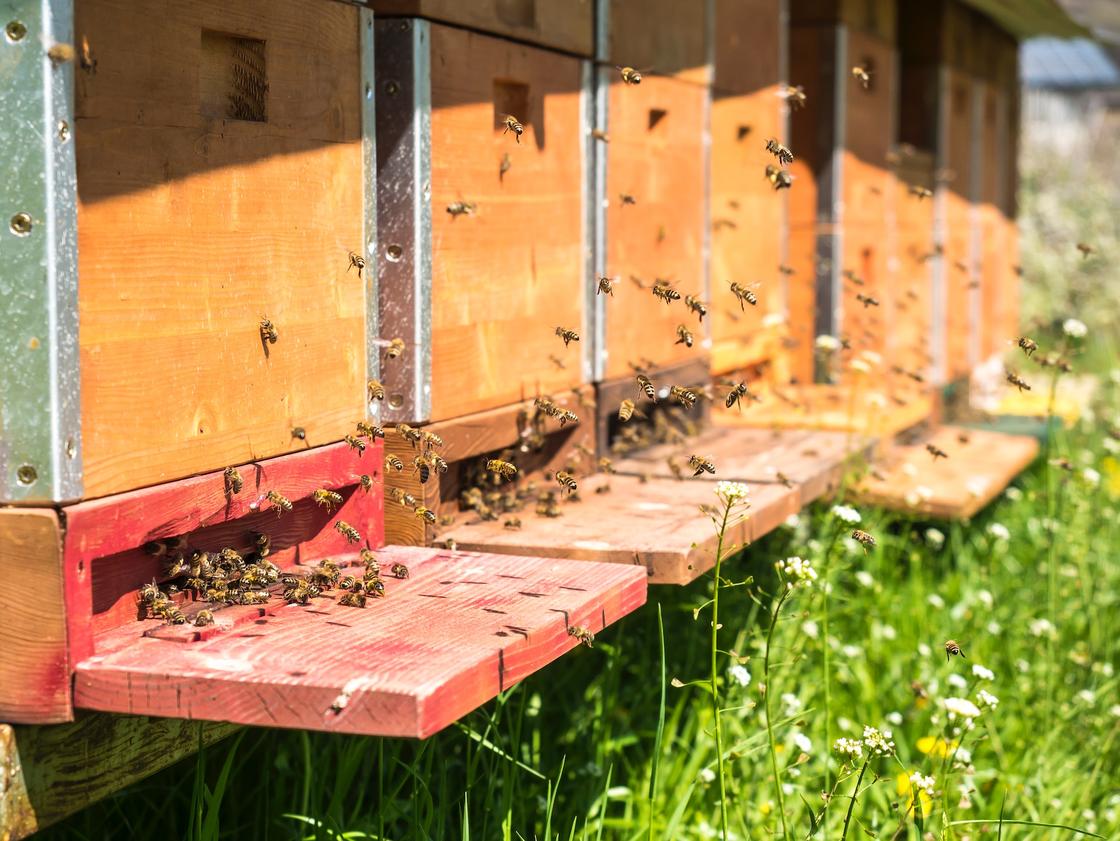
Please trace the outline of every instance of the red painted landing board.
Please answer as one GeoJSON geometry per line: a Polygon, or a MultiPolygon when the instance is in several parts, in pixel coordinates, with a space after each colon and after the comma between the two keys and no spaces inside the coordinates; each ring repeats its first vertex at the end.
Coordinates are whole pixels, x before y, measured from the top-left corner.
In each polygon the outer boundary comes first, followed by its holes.
{"type": "Polygon", "coordinates": [[[846,433],[804,430],[715,428],[707,430],[684,445],[660,445],[616,462],[615,468],[624,475],[648,475],[655,478],[673,478],[667,459],[674,456],[685,466],[690,453],[711,458],[716,467],[716,475],[705,474],[701,477],[713,481],[723,479],[753,483],[780,483],[779,473],[795,485],[803,506],[835,489],[840,482],[849,454],[858,465],[869,453],[873,442],[846,433]]]}
{"type": "Polygon", "coordinates": [[[1037,455],[1039,444],[1033,437],[948,426],[944,426],[917,443],[891,446],[874,469],[881,478],[869,474],[858,489],[857,496],[864,503],[944,520],[969,518],[993,500],[1037,455]],[[948,458],[934,458],[925,448],[929,442],[948,454],[948,458]]]}
{"type": "Polygon", "coordinates": [[[386,736],[428,737],[579,644],[567,633],[568,626],[583,626],[595,632],[645,603],[645,570],[609,565],[420,548],[384,547],[377,554],[384,570],[397,560],[411,568],[408,580],[386,579],[387,596],[364,609],[342,607],[323,597],[306,606],[282,606],[267,617],[243,622],[197,643],[143,635],[159,622],[137,622],[96,637],[97,653],[76,666],[75,705],[83,709],[386,736]]]}
{"type": "MultiPolygon", "coordinates": [[[[440,533],[440,539],[453,539],[461,549],[609,562],[641,566],[648,572],[650,583],[688,584],[714,565],[717,540],[713,523],[699,506],[718,506],[714,483],[698,479],[642,481],[634,476],[594,476],[580,480],[580,501],[560,503],[561,517],[543,518],[528,510],[518,515],[523,527],[513,531],[503,527],[510,514],[485,523],[468,511],[452,527],[440,533]],[[594,493],[603,484],[609,484],[611,493],[594,493]]],[[[732,530],[727,541],[738,544],[759,539],[800,509],[798,493],[783,486],[762,484],[751,487],[751,517],[732,530]]]]}

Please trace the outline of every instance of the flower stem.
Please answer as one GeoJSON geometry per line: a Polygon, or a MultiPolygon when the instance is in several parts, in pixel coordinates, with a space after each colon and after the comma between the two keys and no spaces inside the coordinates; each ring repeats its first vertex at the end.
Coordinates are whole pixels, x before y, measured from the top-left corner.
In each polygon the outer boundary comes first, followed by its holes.
{"type": "MultiPolygon", "coordinates": [[[[829,577],[830,567],[829,562],[843,526],[838,526],[834,532],[832,540],[823,558],[821,574],[822,578],[822,629],[823,663],[824,723],[824,750],[828,752],[832,743],[831,736],[831,674],[829,632],[829,608],[830,594],[829,577]]],[[[822,816],[823,837],[828,839],[828,810],[826,806],[822,816]]],[[[824,790],[831,790],[831,767],[826,763],[825,774],[826,774],[824,790]]]]}
{"type": "Polygon", "coordinates": [[[714,590],[712,604],[711,643],[711,659],[710,686],[714,719],[717,755],[717,765],[720,794],[720,815],[722,839],[727,841],[728,836],[726,783],[720,701],[718,686],[719,667],[718,660],[718,634],[719,626],[718,615],[724,540],[733,501],[728,498],[725,505],[722,522],[719,529],[714,572],[714,590]]]}
{"type": "Polygon", "coordinates": [[[856,785],[850,799],[843,826],[841,841],[845,841],[847,834],[855,803],[858,797],[860,786],[866,770],[871,760],[870,755],[862,766],[858,776],[856,785]]]}
{"type": "Polygon", "coordinates": [[[768,631],[764,659],[765,702],[766,722],[772,769],[775,787],[775,793],[782,825],[783,839],[789,841],[789,837],[784,806],[784,796],[778,769],[776,745],[774,735],[771,699],[773,695],[773,689],[770,677],[770,658],[773,634],[783,605],[792,590],[791,586],[782,581],[783,592],[774,609],[768,631]]]}

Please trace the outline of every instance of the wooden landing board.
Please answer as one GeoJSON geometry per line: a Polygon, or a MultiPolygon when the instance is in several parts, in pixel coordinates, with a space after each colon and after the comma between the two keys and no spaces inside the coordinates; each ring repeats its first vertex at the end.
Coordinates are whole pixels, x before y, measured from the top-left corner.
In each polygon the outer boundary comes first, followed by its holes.
{"type": "Polygon", "coordinates": [[[704,474],[703,478],[713,481],[724,479],[749,483],[785,484],[779,477],[779,472],[795,486],[802,507],[835,489],[839,485],[849,454],[860,464],[869,453],[872,442],[866,439],[853,440],[848,434],[840,432],[801,430],[779,430],[712,428],[685,445],[660,445],[615,463],[615,470],[624,475],[646,475],[660,479],[674,479],[668,460],[675,455],[684,465],[692,452],[710,458],[716,466],[717,475],[704,474]]]}
{"type": "Polygon", "coordinates": [[[605,564],[587,565],[540,558],[468,553],[426,548],[386,547],[376,553],[384,570],[397,561],[407,565],[412,575],[404,581],[386,576],[387,596],[364,609],[341,607],[328,598],[317,598],[307,607],[288,605],[200,641],[144,635],[161,624],[155,620],[134,623],[96,637],[96,654],[77,666],[74,704],[85,709],[372,735],[427,738],[579,644],[567,631],[577,625],[596,633],[646,601],[646,576],[641,570],[605,564]]]}
{"type": "Polygon", "coordinates": [[[1038,441],[1033,437],[943,425],[930,436],[912,444],[894,446],[887,450],[876,470],[883,478],[869,474],[856,492],[863,503],[945,520],[969,518],[988,504],[1035,458],[1039,448],[1038,441]],[[948,458],[935,459],[925,448],[930,443],[948,453],[948,458]]]}
{"type": "MultiPolygon", "coordinates": [[[[523,526],[516,531],[504,528],[506,517],[482,523],[474,513],[466,514],[439,537],[454,540],[459,548],[499,553],[524,554],[643,566],[652,584],[687,584],[715,565],[716,531],[708,515],[700,511],[700,505],[717,506],[714,484],[699,479],[643,481],[637,477],[596,475],[580,482],[580,501],[561,504],[559,518],[545,518],[528,511],[519,515],[523,526]],[[608,483],[610,493],[596,493],[596,489],[608,483]]],[[[727,539],[733,544],[757,540],[800,509],[799,494],[780,485],[759,485],[751,488],[751,517],[734,529],[727,539]]]]}
{"type": "Polygon", "coordinates": [[[927,419],[933,411],[933,400],[929,394],[915,391],[891,393],[883,391],[870,381],[863,385],[816,385],[784,386],[759,392],[763,402],[744,409],[743,413],[722,411],[712,412],[712,420],[715,425],[733,427],[795,428],[852,432],[875,438],[886,439],[927,419]]]}

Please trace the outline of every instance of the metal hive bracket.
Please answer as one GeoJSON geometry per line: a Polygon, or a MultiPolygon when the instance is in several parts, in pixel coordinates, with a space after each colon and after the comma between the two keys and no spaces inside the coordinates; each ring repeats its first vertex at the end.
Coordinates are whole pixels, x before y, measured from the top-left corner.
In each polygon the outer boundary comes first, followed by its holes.
{"type": "Polygon", "coordinates": [[[0,341],[0,502],[61,502],[82,496],[77,288],[77,192],[72,103],[77,52],[73,44],[73,12],[70,0],[0,0],[0,91],[0,144],[5,160],[4,178],[0,178],[0,341]]]}
{"type": "Polygon", "coordinates": [[[382,339],[402,338],[407,345],[404,355],[383,365],[381,379],[387,392],[380,416],[384,422],[422,422],[431,418],[431,300],[432,278],[430,25],[426,21],[407,18],[380,18],[375,23],[375,63],[379,89],[376,94],[377,262],[379,321],[382,339]]]}
{"type": "MultiPolygon", "coordinates": [[[[380,379],[382,345],[377,342],[380,338],[380,304],[378,295],[377,248],[377,186],[375,60],[374,13],[365,7],[359,10],[361,82],[360,94],[361,102],[362,155],[363,179],[363,255],[367,268],[365,272],[366,358],[367,378],[380,379]]],[[[380,418],[381,405],[379,401],[368,400],[368,416],[375,421],[380,418]]]]}

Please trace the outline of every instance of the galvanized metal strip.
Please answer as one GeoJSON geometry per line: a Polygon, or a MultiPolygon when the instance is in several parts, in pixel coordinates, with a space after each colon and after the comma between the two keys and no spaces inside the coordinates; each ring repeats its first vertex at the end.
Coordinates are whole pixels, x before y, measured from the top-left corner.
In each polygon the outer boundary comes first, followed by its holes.
{"type": "Polygon", "coordinates": [[[970,369],[979,364],[981,355],[983,325],[982,265],[983,261],[982,194],[982,147],[984,131],[984,112],[985,84],[973,78],[971,82],[971,116],[969,198],[969,247],[968,270],[970,281],[968,299],[970,329],[968,350],[970,369]]]}
{"type": "Polygon", "coordinates": [[[388,394],[380,415],[385,422],[419,422],[431,419],[431,302],[432,266],[431,169],[431,107],[430,24],[420,19],[396,18],[375,21],[376,76],[379,81],[376,112],[378,291],[382,339],[403,338],[407,346],[405,354],[383,366],[382,381],[388,394]]]}
{"type": "Polygon", "coordinates": [[[593,300],[588,308],[592,324],[584,332],[591,337],[592,353],[589,378],[597,383],[605,378],[607,356],[606,335],[608,312],[606,296],[596,294],[598,279],[607,273],[607,182],[608,150],[607,141],[594,139],[590,132],[595,129],[609,133],[609,98],[612,75],[608,59],[610,8],[609,0],[597,0],[595,11],[595,62],[591,63],[591,79],[592,89],[590,123],[588,130],[588,140],[590,152],[589,189],[585,206],[590,227],[592,272],[589,284],[593,300]]]}
{"type": "Polygon", "coordinates": [[[930,351],[933,383],[943,384],[947,376],[947,327],[948,293],[946,278],[946,260],[944,254],[947,237],[948,186],[944,175],[948,166],[950,107],[950,68],[944,64],[939,67],[937,101],[938,105],[935,165],[933,238],[935,247],[932,268],[930,351]]]}
{"type": "Polygon", "coordinates": [[[73,131],[73,81],[76,52],[73,46],[73,12],[71,0],[0,0],[0,24],[6,26],[0,44],[0,144],[5,160],[5,177],[0,180],[0,347],[0,502],[38,503],[79,499],[83,493],[80,444],[80,389],[77,298],[77,191],[73,131]]]}
{"type": "MultiPolygon", "coordinates": [[[[712,178],[712,138],[713,88],[712,83],[715,79],[715,0],[705,0],[705,52],[709,83],[705,87],[702,114],[701,134],[703,165],[703,181],[702,230],[699,273],[702,300],[710,302],[712,298],[711,271],[712,241],[712,214],[711,210],[712,178]]],[[[712,349],[712,318],[701,324],[702,336],[700,345],[706,352],[712,349]]]]}
{"type": "MultiPolygon", "coordinates": [[[[377,191],[375,57],[374,12],[362,6],[359,15],[362,150],[363,182],[363,241],[362,252],[367,267],[365,272],[366,362],[367,379],[380,379],[382,347],[378,342],[380,338],[380,307],[378,290],[377,253],[377,191]]],[[[367,400],[369,418],[376,422],[380,417],[381,401],[367,400]]]]}
{"type": "MultiPolygon", "coordinates": [[[[827,171],[820,180],[820,197],[818,201],[818,233],[817,238],[815,335],[838,335],[842,325],[841,264],[843,260],[843,182],[842,173],[846,128],[847,54],[847,27],[842,24],[836,26],[834,34],[833,57],[832,148],[827,171]],[[820,230],[827,225],[830,231],[820,230]]],[[[826,366],[817,366],[815,380],[827,380],[826,366]]]]}
{"type": "MultiPolygon", "coordinates": [[[[790,0],[780,0],[778,19],[778,79],[781,87],[790,84],[789,71],[790,57],[790,0]]],[[[788,191],[780,191],[780,247],[779,251],[781,263],[787,266],[789,259],[789,221],[790,217],[788,191]]],[[[790,319],[790,278],[783,274],[780,281],[781,311],[788,328],[790,319]]],[[[785,143],[789,143],[791,127],[791,110],[788,100],[779,99],[781,111],[781,137],[785,143]]]]}
{"type": "Polygon", "coordinates": [[[595,376],[595,361],[599,351],[597,325],[600,302],[596,293],[597,285],[595,241],[596,220],[593,207],[595,170],[596,141],[592,134],[595,124],[595,71],[593,61],[581,61],[581,74],[580,110],[583,132],[583,142],[581,148],[581,206],[583,210],[581,240],[584,253],[583,287],[584,291],[581,331],[581,375],[584,382],[594,381],[595,376]]]}

